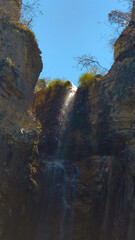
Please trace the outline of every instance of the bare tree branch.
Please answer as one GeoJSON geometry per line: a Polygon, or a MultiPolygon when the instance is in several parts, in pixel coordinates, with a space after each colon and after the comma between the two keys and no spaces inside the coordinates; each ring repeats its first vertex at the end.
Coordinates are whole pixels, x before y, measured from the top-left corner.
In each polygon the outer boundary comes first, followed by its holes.
{"type": "Polygon", "coordinates": [[[112,10],[108,15],[108,19],[111,25],[112,24],[118,24],[119,27],[122,27],[128,25],[129,21],[130,23],[131,16],[131,12],[124,12],[117,10],[112,10]]]}
{"type": "Polygon", "coordinates": [[[133,4],[135,1],[135,0],[118,0],[119,2],[124,1],[128,3],[128,8],[127,12],[125,12],[118,10],[115,9],[111,11],[108,15],[108,20],[110,23],[111,24],[117,24],[119,28],[120,27],[124,27],[129,24],[129,23],[131,19],[132,10],[133,4]]]}
{"type": "Polygon", "coordinates": [[[40,9],[40,0],[18,0],[14,1],[10,0],[0,0],[0,18],[8,21],[15,22],[20,22],[20,21],[27,27],[31,28],[34,19],[37,15],[42,13],[40,9]]]}
{"type": "Polygon", "coordinates": [[[77,63],[77,66],[81,67],[80,68],[80,70],[84,70],[82,69],[85,68],[89,71],[95,72],[96,73],[100,73],[104,71],[104,73],[108,72],[108,69],[107,69],[100,64],[99,61],[96,60],[95,57],[91,56],[84,54],[86,55],[82,55],[81,57],[74,57],[74,59],[77,63]]]}
{"type": "Polygon", "coordinates": [[[33,21],[35,17],[39,14],[42,14],[42,12],[40,8],[40,0],[23,0],[22,5],[20,17],[21,22],[27,27],[31,28],[32,26],[33,21]]]}
{"type": "Polygon", "coordinates": [[[118,0],[118,2],[122,2],[124,1],[128,3],[128,10],[126,12],[118,10],[115,9],[111,11],[108,15],[108,20],[111,25],[116,25],[115,33],[116,37],[109,40],[109,44],[113,50],[113,47],[116,40],[121,33],[124,27],[125,27],[130,23],[131,19],[132,10],[133,4],[135,0],[118,0]]]}

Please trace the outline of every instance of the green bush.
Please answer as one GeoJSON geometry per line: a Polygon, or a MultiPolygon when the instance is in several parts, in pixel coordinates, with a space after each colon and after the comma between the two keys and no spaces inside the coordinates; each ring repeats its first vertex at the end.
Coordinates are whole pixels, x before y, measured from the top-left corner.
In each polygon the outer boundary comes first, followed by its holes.
{"type": "Polygon", "coordinates": [[[81,75],[78,82],[79,82],[79,86],[81,87],[88,86],[94,87],[95,86],[96,76],[90,72],[91,73],[85,73],[81,75]]]}
{"type": "Polygon", "coordinates": [[[63,86],[67,87],[71,84],[70,83],[69,81],[64,81],[60,79],[55,79],[48,82],[48,87],[55,86],[63,86]]]}

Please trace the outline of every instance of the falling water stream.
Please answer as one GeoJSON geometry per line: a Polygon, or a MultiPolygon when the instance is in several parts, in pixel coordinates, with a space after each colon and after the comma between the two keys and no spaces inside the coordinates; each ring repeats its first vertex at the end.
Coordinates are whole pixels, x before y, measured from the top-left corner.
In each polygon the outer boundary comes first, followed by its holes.
{"type": "Polygon", "coordinates": [[[55,155],[50,157],[48,156],[44,163],[45,165],[45,187],[43,199],[42,213],[41,214],[39,227],[38,231],[37,240],[72,240],[73,220],[74,219],[73,202],[76,197],[76,178],[79,174],[78,168],[62,158],[61,153],[61,147],[64,133],[65,133],[72,110],[76,91],[76,87],[72,86],[66,97],[60,112],[59,118],[58,118],[60,126],[58,137],[58,147],[55,155]]]}

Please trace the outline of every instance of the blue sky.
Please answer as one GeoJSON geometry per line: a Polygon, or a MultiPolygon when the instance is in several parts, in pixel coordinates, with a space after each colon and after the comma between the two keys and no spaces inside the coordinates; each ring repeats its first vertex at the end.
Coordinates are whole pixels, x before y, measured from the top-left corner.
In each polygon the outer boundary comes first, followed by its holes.
{"type": "Polygon", "coordinates": [[[107,20],[107,15],[111,10],[116,9],[120,9],[122,10],[126,8],[124,1],[118,2],[118,0],[49,0],[41,0],[41,6],[43,14],[42,16],[38,16],[35,20],[33,30],[35,32],[40,48],[42,52],[43,68],[43,72],[41,73],[41,77],[49,77],[52,79],[57,78],[66,79],[72,82],[76,85],[79,77],[86,70],[80,71],[76,67],[76,63],[72,58],[85,54],[89,54],[96,57],[99,61],[101,65],[108,69],[110,68],[113,62],[113,52],[109,45],[109,39],[115,37],[114,31],[114,27],[109,24],[107,20]]]}

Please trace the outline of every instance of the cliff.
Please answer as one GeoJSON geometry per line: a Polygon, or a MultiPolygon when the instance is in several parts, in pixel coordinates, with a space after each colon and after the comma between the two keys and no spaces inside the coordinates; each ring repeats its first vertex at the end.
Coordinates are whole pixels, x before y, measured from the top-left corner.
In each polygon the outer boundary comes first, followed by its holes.
{"type": "Polygon", "coordinates": [[[22,4],[22,0],[0,0],[0,18],[5,19],[9,21],[16,22],[18,21],[19,23],[20,19],[20,13],[22,4]]]}
{"type": "MultiPolygon", "coordinates": [[[[134,68],[135,60],[134,48],[135,44],[134,34],[135,22],[131,21],[129,25],[123,32],[115,44],[115,61],[108,74],[93,86],[79,87],[76,93],[74,104],[70,118],[69,126],[65,133],[62,148],[63,158],[79,167],[80,175],[77,181],[77,196],[73,203],[74,207],[74,221],[72,239],[77,240],[132,240],[135,238],[134,222],[135,222],[134,200],[135,182],[135,163],[134,159],[135,155],[135,133],[134,135],[135,119],[134,99],[135,93],[135,72],[134,68]]],[[[39,119],[41,120],[44,131],[44,137],[46,137],[46,133],[50,128],[53,135],[58,124],[55,115],[60,105],[57,100],[58,95],[62,102],[63,96],[56,88],[56,92],[50,103],[47,91],[39,92],[35,97],[35,110],[39,119]],[[52,117],[52,107],[54,112],[52,117]]],[[[53,150],[55,145],[51,139],[47,146],[47,142],[42,141],[43,145],[40,149],[41,154],[48,148],[53,150]]]]}
{"type": "Polygon", "coordinates": [[[58,143],[59,139],[58,140],[59,131],[61,126],[61,122],[60,118],[61,110],[65,97],[68,93],[69,92],[72,85],[69,81],[65,81],[65,86],[62,86],[58,84],[48,87],[47,87],[42,90],[38,91],[35,95],[33,105],[33,112],[35,112],[37,117],[38,118],[40,122],[42,127],[42,131],[40,135],[39,142],[39,151],[43,152],[47,155],[53,155],[56,151],[58,147],[58,143]]]}
{"type": "Polygon", "coordinates": [[[34,34],[28,29],[21,24],[1,19],[0,20],[0,43],[1,47],[0,56],[0,156],[1,154],[0,161],[0,239],[6,240],[25,239],[23,238],[32,239],[34,232],[31,227],[31,218],[34,223],[33,208],[36,204],[36,200],[35,200],[37,188],[36,180],[33,179],[33,172],[35,175],[38,164],[36,159],[35,161],[36,151],[36,141],[39,130],[39,123],[32,114],[30,109],[32,105],[34,88],[42,68],[42,63],[40,53],[34,34]]]}
{"type": "MultiPolygon", "coordinates": [[[[134,129],[135,120],[134,103],[135,74],[134,69],[135,56],[134,53],[134,22],[131,22],[127,28],[123,32],[115,44],[115,62],[108,74],[101,80],[99,84],[92,89],[78,89],[76,104],[75,109],[71,123],[72,130],[67,137],[67,143],[71,153],[71,157],[79,167],[82,179],[86,185],[81,189],[79,206],[76,211],[80,213],[80,218],[83,214],[85,223],[82,227],[82,232],[87,235],[85,239],[105,240],[112,239],[131,240],[135,238],[134,225],[135,216],[134,209],[134,179],[135,173],[134,168],[135,164],[134,159],[135,154],[134,147],[135,142],[134,129]],[[73,125],[76,118],[83,119],[79,126],[73,125]],[[77,151],[71,150],[71,143],[75,138],[75,143],[77,151]],[[84,114],[87,121],[87,125],[83,118],[84,114]],[[76,109],[79,104],[79,110],[76,109]],[[86,201],[86,207],[83,206],[86,201]]],[[[82,239],[83,235],[77,238],[82,239]]]]}
{"type": "Polygon", "coordinates": [[[4,19],[0,19],[0,42],[1,46],[0,59],[0,150],[1,157],[0,164],[0,239],[5,240],[34,240],[51,239],[60,240],[135,240],[135,219],[134,195],[135,189],[135,111],[134,107],[135,85],[135,55],[134,48],[135,44],[134,33],[135,24],[134,17],[135,6],[130,24],[123,32],[115,44],[115,62],[107,75],[92,85],[87,85],[74,90],[72,84],[68,82],[51,85],[35,93],[33,98],[33,91],[42,68],[42,63],[38,46],[33,33],[18,22],[8,21],[4,19]]]}

